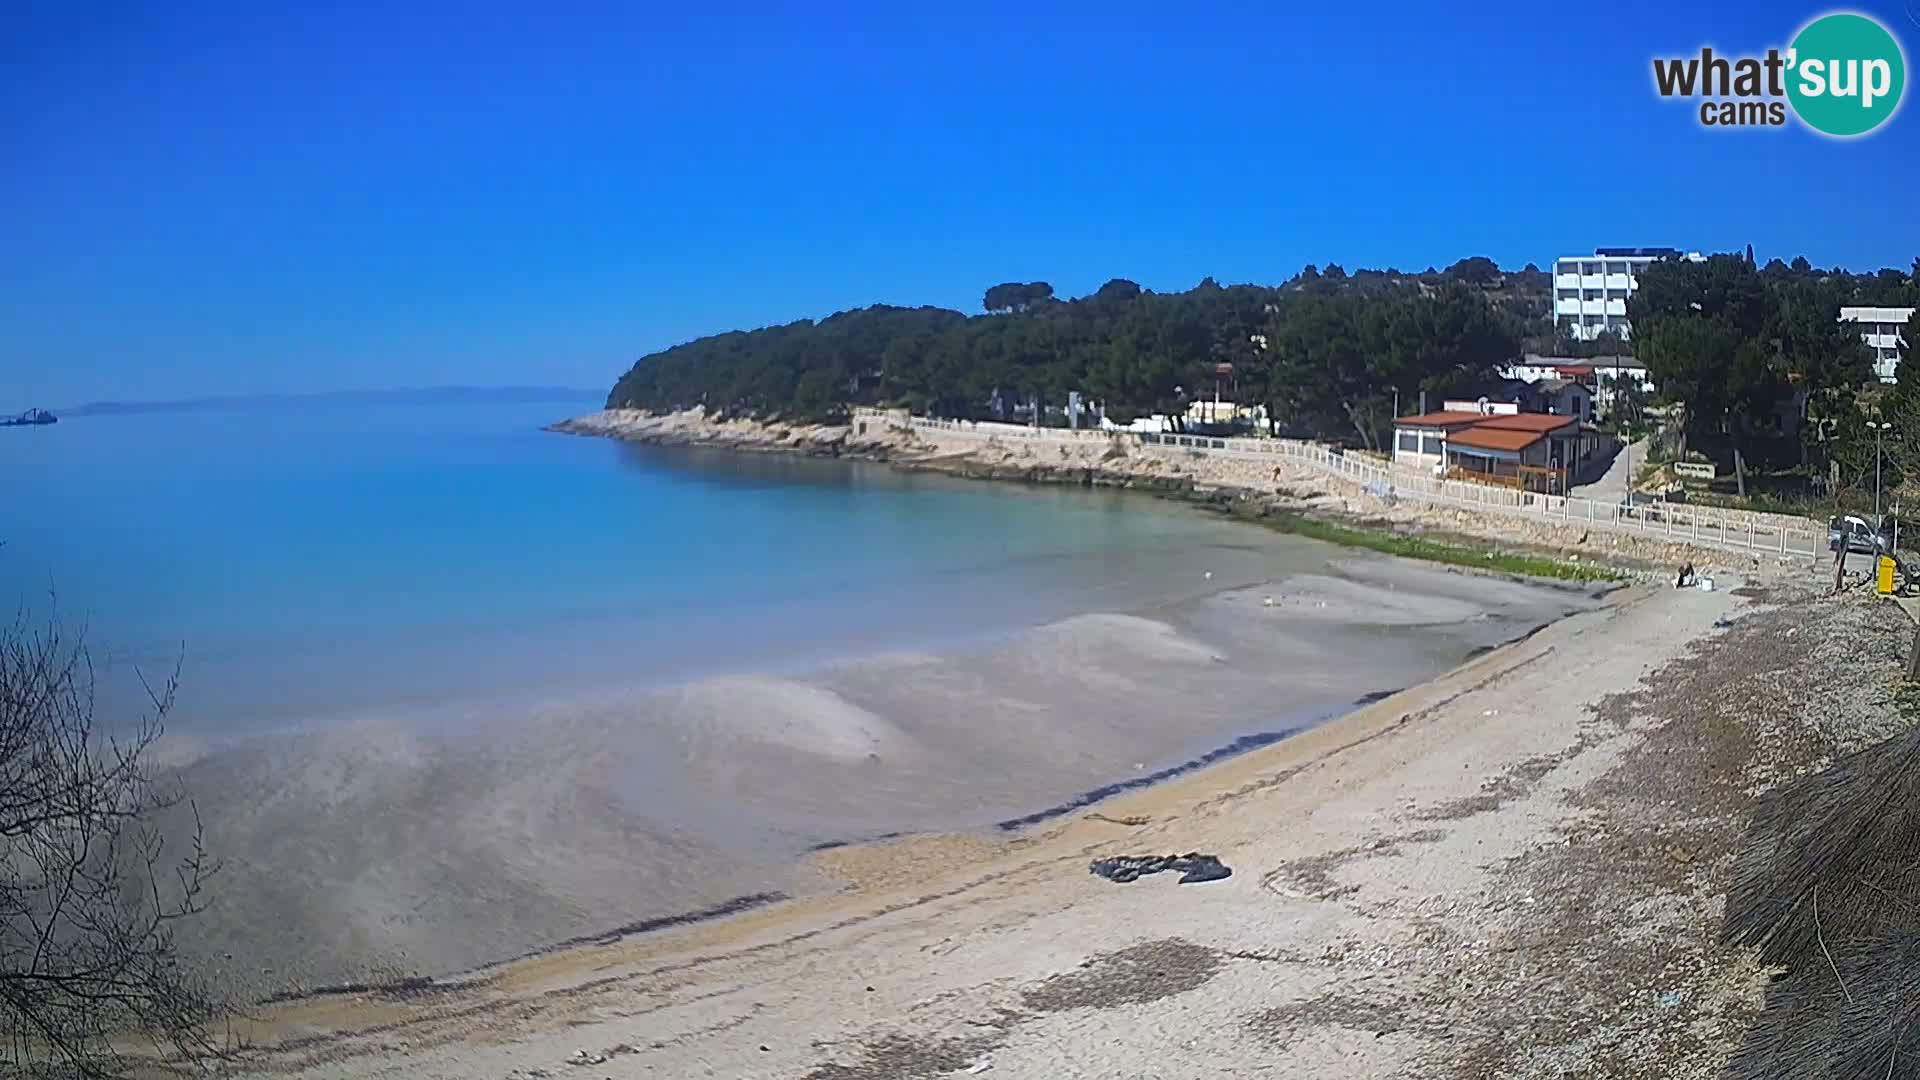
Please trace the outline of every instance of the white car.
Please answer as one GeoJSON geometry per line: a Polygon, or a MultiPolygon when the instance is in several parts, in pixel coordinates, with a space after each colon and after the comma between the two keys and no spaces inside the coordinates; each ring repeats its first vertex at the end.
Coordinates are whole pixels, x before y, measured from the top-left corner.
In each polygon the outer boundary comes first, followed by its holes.
{"type": "Polygon", "coordinates": [[[1848,514],[1835,517],[1830,521],[1828,538],[1830,551],[1839,552],[1843,544],[1850,553],[1876,554],[1892,551],[1891,537],[1883,530],[1874,528],[1864,516],[1848,514]]]}

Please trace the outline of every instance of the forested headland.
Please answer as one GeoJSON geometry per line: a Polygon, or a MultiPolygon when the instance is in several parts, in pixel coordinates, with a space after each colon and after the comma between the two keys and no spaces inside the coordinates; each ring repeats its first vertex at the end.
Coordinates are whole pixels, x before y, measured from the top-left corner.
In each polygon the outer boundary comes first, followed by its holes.
{"type": "Polygon", "coordinates": [[[1004,282],[984,291],[981,313],[879,305],[762,329],[714,334],[641,358],[614,386],[608,406],[663,411],[701,405],[720,415],[826,420],[856,405],[890,405],[938,416],[988,420],[1035,402],[1054,415],[1074,391],[1119,422],[1150,413],[1179,414],[1188,401],[1210,397],[1221,380],[1234,401],[1265,406],[1276,434],[1379,446],[1390,427],[1394,402],[1478,392],[1525,351],[1579,356],[1638,350],[1664,397],[1688,402],[1687,425],[1706,435],[1738,435],[1789,400],[1835,416],[1875,379],[1856,332],[1837,322],[1841,305],[1920,305],[1914,272],[1821,270],[1801,259],[1758,266],[1738,253],[1701,262],[1669,261],[1647,267],[1631,305],[1636,341],[1575,342],[1554,336],[1549,275],[1534,265],[1508,271],[1479,256],[1419,272],[1310,266],[1278,285],[1200,283],[1185,292],[1157,293],[1117,278],[1087,296],[1061,299],[1046,282],[1004,282]]]}

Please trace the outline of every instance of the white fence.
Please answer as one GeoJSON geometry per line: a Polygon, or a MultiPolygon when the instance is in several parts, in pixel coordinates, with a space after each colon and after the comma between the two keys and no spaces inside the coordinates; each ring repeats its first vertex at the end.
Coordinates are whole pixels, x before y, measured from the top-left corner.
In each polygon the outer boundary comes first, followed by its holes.
{"type": "Polygon", "coordinates": [[[1127,441],[1237,460],[1282,460],[1303,464],[1367,488],[1376,494],[1554,524],[1603,529],[1748,553],[1814,557],[1826,550],[1827,534],[1825,523],[1791,516],[1664,502],[1629,506],[1577,496],[1554,496],[1434,477],[1392,468],[1316,444],[1287,439],[1227,438],[1172,434],[1118,433],[912,417],[903,414],[862,411],[864,415],[923,430],[969,438],[1074,443],[1127,441]]]}
{"type": "Polygon", "coordinates": [[[916,430],[940,431],[985,439],[990,438],[1058,442],[1101,443],[1117,437],[1138,437],[1123,433],[1111,433],[1104,430],[1044,428],[1004,423],[910,417],[897,413],[872,413],[896,423],[905,422],[916,430]]]}

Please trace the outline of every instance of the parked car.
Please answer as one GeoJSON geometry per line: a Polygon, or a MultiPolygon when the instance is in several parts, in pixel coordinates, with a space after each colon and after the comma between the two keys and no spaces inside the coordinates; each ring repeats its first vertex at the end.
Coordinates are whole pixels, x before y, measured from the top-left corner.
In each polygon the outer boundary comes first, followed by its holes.
{"type": "Polygon", "coordinates": [[[1828,542],[1829,550],[1836,552],[1841,550],[1843,543],[1849,552],[1868,554],[1892,553],[1893,547],[1890,517],[1882,527],[1875,528],[1864,516],[1848,514],[1834,517],[1829,524],[1828,542]]]}

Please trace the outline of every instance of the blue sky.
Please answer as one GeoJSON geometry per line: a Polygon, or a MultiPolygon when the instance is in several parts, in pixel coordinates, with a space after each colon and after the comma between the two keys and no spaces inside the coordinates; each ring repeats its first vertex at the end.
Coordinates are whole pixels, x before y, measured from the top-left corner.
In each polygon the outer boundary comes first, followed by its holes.
{"type": "MultiPolygon", "coordinates": [[[[1330,4],[1296,15],[1284,4],[1079,7],[956,5],[936,16],[826,3],[804,16],[703,5],[699,16],[637,14],[639,5],[493,7],[464,17],[407,14],[408,3],[293,11],[58,3],[0,16],[0,409],[101,399],[459,383],[607,385],[640,354],[695,336],[883,302],[976,308],[988,284],[1042,278],[1072,296],[1119,275],[1168,291],[1200,280],[1279,282],[1307,262],[1421,268],[1480,253],[1512,266],[1622,243],[1737,249],[1859,268],[1906,267],[1920,252],[1920,114],[1912,103],[1876,135],[1842,144],[1799,129],[1703,131],[1689,106],[1654,97],[1651,57],[1783,45],[1822,5],[1665,3],[1446,5],[1422,2],[1330,4]]],[[[1920,55],[1920,19],[1894,1],[1860,6],[1920,55]]]]}

